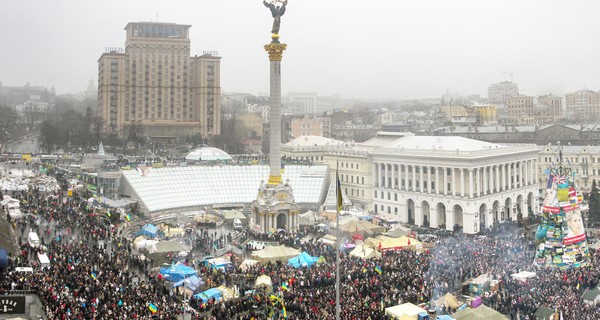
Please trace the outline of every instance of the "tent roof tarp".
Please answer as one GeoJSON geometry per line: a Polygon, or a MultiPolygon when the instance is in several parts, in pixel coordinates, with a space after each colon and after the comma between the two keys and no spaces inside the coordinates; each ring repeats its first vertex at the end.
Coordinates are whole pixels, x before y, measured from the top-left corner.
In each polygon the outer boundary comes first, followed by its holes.
{"type": "Polygon", "coordinates": [[[255,282],[255,286],[253,287],[257,288],[263,286],[268,288],[272,288],[272,280],[269,276],[265,275],[262,275],[258,276],[255,282]]]}
{"type": "Polygon", "coordinates": [[[145,224],[141,229],[141,230],[136,233],[136,237],[138,235],[142,235],[153,238],[157,236],[158,232],[158,227],[154,225],[150,224],[145,224]]]}
{"type": "Polygon", "coordinates": [[[305,266],[310,267],[316,263],[319,259],[318,257],[313,257],[308,254],[309,253],[303,252],[301,254],[295,257],[288,259],[288,265],[292,266],[295,268],[299,268],[305,266]]]}
{"type": "Polygon", "coordinates": [[[247,218],[243,213],[237,210],[226,210],[222,212],[223,216],[226,221],[231,221],[235,219],[246,220],[247,218]]]}
{"type": "Polygon", "coordinates": [[[403,236],[399,238],[390,238],[382,242],[381,243],[381,250],[392,250],[416,245],[422,243],[418,241],[418,240],[404,236],[403,236]]]}
{"type": "Polygon", "coordinates": [[[259,261],[251,259],[246,259],[242,262],[241,262],[240,266],[239,266],[242,271],[246,271],[248,268],[253,266],[259,263],[259,261]]]}
{"type": "Polygon", "coordinates": [[[436,302],[436,306],[440,307],[444,305],[451,308],[456,309],[461,305],[458,301],[455,296],[449,293],[447,293],[447,294],[439,298],[436,302]]]}
{"type": "Polygon", "coordinates": [[[360,244],[354,248],[349,254],[350,256],[357,257],[364,259],[379,258],[381,257],[381,253],[378,252],[374,249],[364,244],[360,244]]]}
{"type": "Polygon", "coordinates": [[[283,244],[279,246],[269,246],[262,250],[255,251],[252,255],[252,258],[260,262],[265,262],[272,261],[270,262],[282,261],[286,261],[290,258],[298,255],[301,253],[298,250],[284,246],[283,244]]]}
{"type": "Polygon", "coordinates": [[[400,318],[401,316],[406,315],[412,317],[415,319],[417,318],[418,314],[423,312],[427,312],[426,310],[415,305],[411,303],[403,303],[405,304],[398,305],[391,307],[386,308],[385,310],[385,314],[390,315],[396,318],[400,318]]]}
{"type": "Polygon", "coordinates": [[[178,282],[188,277],[197,276],[197,272],[192,268],[187,266],[182,263],[178,263],[168,267],[160,269],[160,273],[166,278],[164,279],[174,282],[178,282]]]}
{"type": "Polygon", "coordinates": [[[217,288],[211,288],[201,293],[194,295],[194,298],[201,299],[205,302],[205,303],[214,298],[216,300],[217,300],[222,297],[222,293],[223,294],[221,290],[217,288]]]}
{"type": "Polygon", "coordinates": [[[484,305],[480,305],[479,307],[475,308],[469,308],[459,311],[454,314],[454,318],[457,320],[506,320],[510,319],[497,311],[484,305]]]}
{"type": "Polygon", "coordinates": [[[344,232],[351,233],[362,233],[372,235],[378,234],[386,230],[385,228],[364,220],[352,220],[348,222],[340,225],[340,230],[344,232]]]}
{"type": "Polygon", "coordinates": [[[204,283],[201,279],[196,276],[192,276],[187,278],[186,278],[179,281],[173,284],[173,287],[178,287],[183,285],[187,288],[192,289],[190,290],[195,291],[199,289],[204,283]]]}
{"type": "Polygon", "coordinates": [[[540,306],[536,311],[534,314],[535,317],[540,318],[550,319],[550,317],[554,314],[554,310],[550,308],[542,306],[540,306]]]}
{"type": "Polygon", "coordinates": [[[189,249],[190,248],[185,245],[180,243],[179,240],[171,240],[167,241],[160,241],[152,246],[149,251],[152,253],[175,252],[188,251],[189,249]]]}
{"type": "Polygon", "coordinates": [[[318,213],[309,210],[309,211],[299,215],[299,224],[302,225],[314,225],[318,223],[318,222],[322,220],[318,213]]]}

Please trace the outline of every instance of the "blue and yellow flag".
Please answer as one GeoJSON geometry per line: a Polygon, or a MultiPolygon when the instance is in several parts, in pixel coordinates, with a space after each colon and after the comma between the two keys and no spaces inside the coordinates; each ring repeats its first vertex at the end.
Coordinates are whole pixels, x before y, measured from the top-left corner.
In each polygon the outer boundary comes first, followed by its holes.
{"type": "Polygon", "coordinates": [[[125,217],[127,221],[131,221],[131,215],[129,214],[128,213],[125,217]]]}
{"type": "Polygon", "coordinates": [[[97,279],[97,275],[93,272],[92,271],[90,275],[92,279],[96,280],[97,279]]]}
{"type": "Polygon", "coordinates": [[[149,304],[149,309],[152,313],[156,313],[158,310],[158,308],[152,303],[149,304]]]}
{"type": "Polygon", "coordinates": [[[382,270],[381,270],[380,266],[377,266],[374,268],[376,272],[380,275],[382,274],[382,270]]]}

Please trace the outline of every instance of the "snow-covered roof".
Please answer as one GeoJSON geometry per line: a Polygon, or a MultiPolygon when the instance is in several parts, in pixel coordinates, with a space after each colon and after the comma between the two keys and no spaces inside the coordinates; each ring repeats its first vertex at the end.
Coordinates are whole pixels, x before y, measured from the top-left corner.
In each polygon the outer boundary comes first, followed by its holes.
{"type": "Polygon", "coordinates": [[[478,140],[470,139],[458,136],[408,136],[399,139],[383,147],[384,148],[415,150],[430,150],[463,151],[480,151],[493,149],[506,148],[507,146],[478,140]]]}
{"type": "Polygon", "coordinates": [[[193,161],[213,161],[232,160],[232,158],[229,154],[222,150],[214,147],[204,146],[205,147],[200,147],[196,149],[191,152],[186,156],[186,160],[193,161]]]}
{"type": "Polygon", "coordinates": [[[345,143],[345,142],[320,136],[310,135],[306,136],[301,136],[294,139],[284,145],[291,146],[313,146],[336,145],[341,145],[345,143]]]}

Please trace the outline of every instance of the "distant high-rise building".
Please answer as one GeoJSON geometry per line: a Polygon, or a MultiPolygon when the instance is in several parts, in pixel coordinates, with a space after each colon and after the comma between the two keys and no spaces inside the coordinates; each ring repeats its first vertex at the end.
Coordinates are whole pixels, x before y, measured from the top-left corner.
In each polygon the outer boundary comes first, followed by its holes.
{"type": "Polygon", "coordinates": [[[565,106],[566,112],[568,117],[574,117],[579,118],[586,119],[590,117],[595,117],[600,116],[600,93],[595,91],[587,90],[581,90],[574,92],[565,94],[565,106]]]}
{"type": "Polygon", "coordinates": [[[206,52],[201,56],[190,56],[189,25],[180,25],[172,23],[140,22],[127,24],[125,49],[115,48],[107,48],[99,59],[98,94],[98,110],[105,122],[105,128],[108,133],[126,135],[125,129],[130,125],[142,125],[144,135],[154,138],[172,139],[189,135],[200,134],[204,137],[220,134],[220,58],[216,52],[206,52]]]}
{"type": "Polygon", "coordinates": [[[490,85],[488,89],[488,99],[489,103],[503,104],[506,103],[507,99],[513,97],[518,96],[518,85],[515,83],[507,81],[490,85]]]}

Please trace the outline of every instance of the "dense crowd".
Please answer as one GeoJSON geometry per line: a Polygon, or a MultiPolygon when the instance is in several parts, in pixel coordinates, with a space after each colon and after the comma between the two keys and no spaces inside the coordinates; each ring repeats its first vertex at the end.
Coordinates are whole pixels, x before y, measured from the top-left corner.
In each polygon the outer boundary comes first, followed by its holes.
{"type": "MultiPolygon", "coordinates": [[[[189,306],[170,290],[169,284],[153,274],[151,261],[134,254],[131,241],[123,236],[124,227],[110,227],[92,213],[85,198],[75,197],[64,204],[61,192],[53,198],[34,192],[22,192],[13,196],[25,201],[23,210],[36,214],[14,226],[21,251],[13,258],[13,266],[35,266],[32,274],[12,271],[0,277],[0,291],[35,290],[41,298],[46,315],[51,319],[173,319],[185,312],[197,319],[263,319],[274,309],[267,293],[252,292],[257,276],[264,274],[271,277],[275,292],[284,302],[287,319],[335,319],[335,248],[315,240],[301,241],[305,234],[278,234],[265,236],[259,240],[276,241],[325,259],[327,263],[297,269],[282,263],[258,264],[243,271],[238,268],[225,272],[213,270],[203,265],[197,265],[198,274],[206,283],[205,289],[223,284],[229,287],[237,286],[242,297],[220,303],[192,298],[189,306]],[[42,245],[38,248],[30,248],[25,238],[28,228],[41,234],[42,245]],[[51,260],[51,267],[44,269],[38,268],[35,257],[37,252],[46,252],[51,260]],[[154,314],[150,309],[150,303],[159,310],[154,314]]],[[[599,253],[592,250],[591,264],[587,267],[567,270],[543,269],[532,266],[534,243],[512,225],[499,225],[484,235],[472,236],[460,234],[433,238],[433,248],[420,253],[410,250],[403,250],[387,253],[382,258],[365,260],[349,256],[347,252],[341,253],[341,319],[390,319],[384,312],[384,308],[407,302],[424,304],[445,294],[459,292],[465,280],[486,274],[500,282],[496,293],[483,296],[483,303],[514,319],[533,319],[533,314],[541,305],[561,310],[565,319],[600,319],[600,309],[583,304],[581,297],[584,290],[598,286],[600,259],[599,253]],[[538,276],[525,282],[513,279],[511,275],[524,270],[533,271],[538,276]]],[[[202,229],[198,234],[197,250],[208,255],[232,240],[231,236],[219,235],[202,229]]],[[[283,312],[276,312],[275,317],[283,317],[283,312]]],[[[455,309],[443,308],[451,314],[455,309]]],[[[240,239],[251,236],[245,232],[240,239]]]]}

